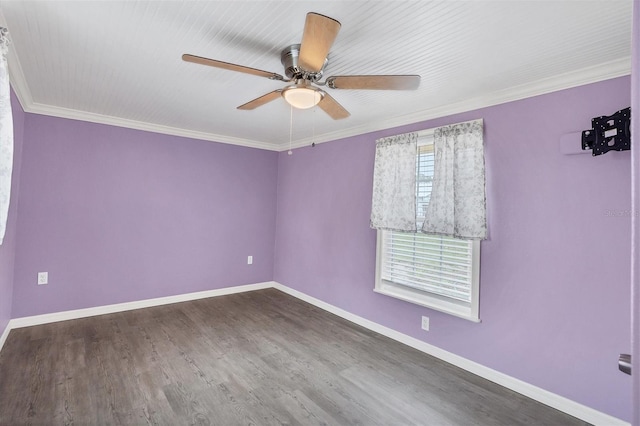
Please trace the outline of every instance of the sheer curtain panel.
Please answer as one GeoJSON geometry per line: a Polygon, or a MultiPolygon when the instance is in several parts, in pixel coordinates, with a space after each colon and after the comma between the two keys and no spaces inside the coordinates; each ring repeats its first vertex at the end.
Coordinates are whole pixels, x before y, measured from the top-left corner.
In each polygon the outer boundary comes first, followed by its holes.
{"type": "Polygon", "coordinates": [[[8,32],[6,28],[0,27],[0,245],[5,235],[10,198],[12,170],[13,164],[13,124],[11,106],[9,76],[7,61],[8,43],[9,45],[8,32]]]}
{"type": "Polygon", "coordinates": [[[487,238],[485,179],[483,136],[483,124],[482,119],[438,128],[434,132],[435,165],[431,198],[426,213],[426,218],[421,232],[471,240],[482,240],[487,238]]]}
{"type": "Polygon", "coordinates": [[[375,229],[382,230],[417,232],[416,219],[416,163],[418,135],[414,132],[400,135],[378,139],[376,145],[373,186],[372,207],[370,226],[375,229]]]}

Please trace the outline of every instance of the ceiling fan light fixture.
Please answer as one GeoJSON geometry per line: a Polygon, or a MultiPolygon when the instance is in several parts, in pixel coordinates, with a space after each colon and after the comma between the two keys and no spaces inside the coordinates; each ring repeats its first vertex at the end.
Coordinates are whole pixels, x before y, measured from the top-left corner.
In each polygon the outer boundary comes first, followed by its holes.
{"type": "Polygon", "coordinates": [[[282,91],[282,95],[287,102],[288,103],[295,108],[302,109],[308,109],[313,107],[321,101],[324,95],[324,92],[313,87],[307,86],[296,85],[287,87],[282,91]]]}

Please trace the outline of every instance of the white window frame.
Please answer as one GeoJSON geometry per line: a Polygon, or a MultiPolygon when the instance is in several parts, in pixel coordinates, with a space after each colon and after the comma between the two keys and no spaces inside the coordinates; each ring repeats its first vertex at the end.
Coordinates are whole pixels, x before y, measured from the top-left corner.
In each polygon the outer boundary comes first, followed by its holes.
{"type": "MultiPolygon", "coordinates": [[[[467,303],[459,300],[406,286],[382,279],[382,274],[385,234],[392,231],[377,230],[377,238],[375,284],[374,291],[378,293],[445,313],[475,322],[480,322],[479,311],[480,267],[480,240],[469,241],[471,248],[471,280],[470,284],[471,296],[471,301],[467,303]]],[[[418,146],[433,143],[433,129],[419,131],[418,146]]]]}

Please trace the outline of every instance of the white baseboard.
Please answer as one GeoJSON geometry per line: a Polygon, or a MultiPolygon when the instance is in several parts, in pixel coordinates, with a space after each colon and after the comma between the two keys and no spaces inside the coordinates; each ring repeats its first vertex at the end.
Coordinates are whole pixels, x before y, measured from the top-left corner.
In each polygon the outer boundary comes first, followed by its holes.
{"type": "Polygon", "coordinates": [[[606,426],[630,426],[629,423],[533,385],[507,375],[427,343],[354,314],[276,282],[272,281],[184,294],[124,303],[68,311],[11,319],[0,337],[0,351],[12,329],[55,322],[94,316],[199,299],[226,295],[269,288],[274,288],[352,322],[456,366],[535,400],[592,424],[606,426]]]}
{"type": "Polygon", "coordinates": [[[11,326],[10,321],[9,322],[0,336],[0,352],[11,330],[11,326]]]}
{"type": "Polygon", "coordinates": [[[402,333],[356,315],[330,304],[278,283],[274,283],[274,288],[361,326],[440,359],[537,401],[592,424],[606,426],[630,426],[630,424],[624,421],[543,389],[497,371],[402,333]]]}
{"type": "Polygon", "coordinates": [[[253,284],[244,285],[190,293],[130,302],[60,312],[19,318],[11,319],[6,329],[12,329],[62,321],[120,312],[187,301],[206,298],[226,295],[275,287],[275,282],[265,282],[253,284]]]}

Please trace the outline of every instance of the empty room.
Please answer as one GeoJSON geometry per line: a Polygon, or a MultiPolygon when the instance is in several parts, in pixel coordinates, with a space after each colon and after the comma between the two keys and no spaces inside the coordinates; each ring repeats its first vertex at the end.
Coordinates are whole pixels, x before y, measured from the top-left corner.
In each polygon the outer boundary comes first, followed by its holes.
{"type": "Polygon", "coordinates": [[[237,1],[0,1],[0,425],[621,425],[640,426],[640,155],[634,147],[640,133],[640,5],[637,0],[237,1]]]}

